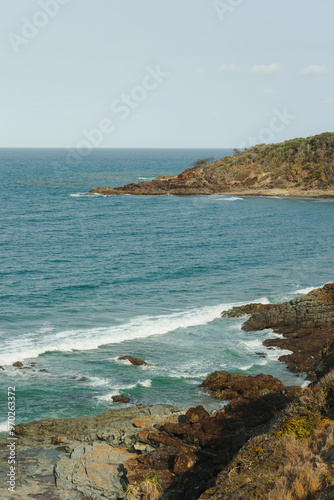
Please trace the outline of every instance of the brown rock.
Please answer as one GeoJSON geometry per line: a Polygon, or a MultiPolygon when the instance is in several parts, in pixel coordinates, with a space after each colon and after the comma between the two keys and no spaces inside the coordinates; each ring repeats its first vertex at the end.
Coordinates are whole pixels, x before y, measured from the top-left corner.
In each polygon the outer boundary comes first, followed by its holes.
{"type": "Polygon", "coordinates": [[[61,445],[68,444],[68,440],[63,436],[56,436],[51,439],[51,443],[54,445],[61,445]]]}
{"type": "Polygon", "coordinates": [[[138,428],[146,428],[151,426],[152,424],[153,417],[152,416],[148,416],[146,417],[138,418],[134,418],[133,421],[134,426],[138,428]]]}
{"type": "MultiPolygon", "coordinates": [[[[280,304],[251,304],[231,309],[222,313],[222,317],[238,317],[248,313],[252,316],[244,323],[242,328],[246,331],[254,331],[273,328],[275,332],[283,334],[283,338],[268,339],[262,343],[270,349],[274,347],[290,350],[292,354],[282,356],[278,359],[286,363],[289,370],[295,373],[307,373],[307,378],[312,381],[334,368],[334,348],[330,350],[328,346],[334,341],[334,283],[328,283],[323,287],[284,303],[280,304]]],[[[219,376],[216,388],[208,381],[212,391],[222,390],[219,386],[219,376]]]]}
{"type": "Polygon", "coordinates": [[[184,474],[194,467],[196,464],[198,460],[197,456],[191,451],[186,451],[179,454],[178,455],[176,459],[174,464],[173,471],[176,475],[180,475],[184,474]]]}
{"type": "Polygon", "coordinates": [[[130,398],[124,396],[118,395],[114,395],[116,396],[112,396],[112,399],[114,402],[125,403],[125,404],[130,402],[130,398]]]}
{"type": "Polygon", "coordinates": [[[183,448],[187,449],[187,446],[177,439],[162,434],[151,432],[144,431],[140,431],[136,436],[137,440],[144,443],[151,444],[159,446],[161,444],[171,447],[176,448],[183,448]]]}
{"type": "Polygon", "coordinates": [[[334,283],[329,283],[323,287],[312,291],[306,295],[303,295],[292,300],[281,304],[260,305],[257,312],[253,313],[251,317],[244,324],[242,328],[247,331],[253,331],[262,330],[268,328],[279,328],[281,332],[285,331],[290,333],[297,330],[330,328],[334,333],[334,283]]]}
{"type": "Polygon", "coordinates": [[[141,359],[130,356],[124,356],[117,359],[122,360],[126,360],[130,362],[132,364],[136,366],[145,365],[147,365],[147,363],[141,359]]]}
{"type": "Polygon", "coordinates": [[[227,371],[216,371],[205,379],[201,385],[201,387],[203,387],[208,390],[214,391],[221,390],[229,379],[230,375],[227,371]]]}
{"type": "Polygon", "coordinates": [[[220,372],[216,372],[208,377],[202,384],[201,386],[206,389],[214,392],[213,397],[228,400],[230,400],[241,397],[247,399],[255,399],[263,396],[269,393],[280,393],[285,388],[281,381],[270,375],[260,374],[256,376],[247,376],[243,374],[230,374],[224,370],[220,372]]]}
{"type": "Polygon", "coordinates": [[[241,306],[234,307],[230,309],[227,311],[222,312],[221,317],[224,318],[234,318],[241,317],[245,315],[254,314],[260,311],[261,312],[266,311],[264,310],[270,309],[271,305],[267,304],[255,303],[251,303],[253,304],[249,304],[241,306]]]}
{"type": "Polygon", "coordinates": [[[220,391],[216,391],[213,395],[214,398],[216,399],[231,400],[239,397],[239,396],[238,392],[230,390],[231,389],[225,389],[227,390],[220,391]]]}
{"type": "Polygon", "coordinates": [[[198,422],[209,416],[209,413],[202,407],[204,406],[198,406],[195,408],[190,408],[185,415],[186,422],[189,423],[193,424],[198,422]]]}
{"type": "Polygon", "coordinates": [[[23,369],[23,363],[18,361],[18,362],[13,363],[13,367],[16,367],[21,369],[22,367],[23,369]]]}

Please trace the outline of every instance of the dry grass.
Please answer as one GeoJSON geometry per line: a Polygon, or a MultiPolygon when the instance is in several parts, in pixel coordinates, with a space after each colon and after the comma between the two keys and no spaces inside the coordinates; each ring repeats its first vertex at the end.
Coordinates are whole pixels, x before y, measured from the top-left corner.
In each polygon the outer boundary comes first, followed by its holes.
{"type": "Polygon", "coordinates": [[[328,461],[330,453],[334,440],[334,424],[326,422],[322,429],[316,430],[307,438],[300,440],[291,435],[284,437],[281,441],[284,451],[284,465],[278,472],[281,477],[277,480],[273,489],[268,496],[268,500],[307,500],[324,488],[324,477],[329,475],[330,465],[328,461]]]}
{"type": "Polygon", "coordinates": [[[320,386],[320,385],[315,387],[305,388],[303,394],[300,399],[303,404],[306,405],[316,405],[320,407],[323,407],[326,403],[326,394],[324,388],[326,386],[320,386]]]}
{"type": "Polygon", "coordinates": [[[317,383],[316,387],[324,388],[330,385],[334,382],[334,370],[333,370],[329,372],[317,383]]]}
{"type": "Polygon", "coordinates": [[[162,495],[162,490],[159,477],[155,473],[153,477],[145,477],[143,481],[138,485],[134,485],[128,486],[125,496],[126,500],[160,500],[162,495]]]}

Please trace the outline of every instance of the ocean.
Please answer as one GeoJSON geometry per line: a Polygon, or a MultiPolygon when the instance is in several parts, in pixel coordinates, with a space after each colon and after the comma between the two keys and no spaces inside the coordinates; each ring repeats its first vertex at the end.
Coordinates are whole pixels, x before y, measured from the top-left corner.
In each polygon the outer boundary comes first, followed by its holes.
{"type": "Polygon", "coordinates": [[[1,195],[0,272],[0,359],[1,407],[0,430],[6,430],[7,387],[16,386],[16,423],[48,418],[94,415],[122,405],[111,400],[112,395],[120,394],[130,397],[132,404],[168,403],[182,408],[202,404],[209,409],[221,408],[224,403],[213,399],[198,386],[215,369],[248,374],[269,373],[279,378],[286,384],[306,384],[304,376],[294,376],[278,358],[284,351],[262,347],[262,340],[276,336],[271,330],[253,333],[241,331],[242,319],[220,319],[220,313],[232,306],[251,302],[276,303],[290,299],[333,280],[334,258],[334,200],[228,196],[151,197],[115,196],[107,197],[86,193],[91,189],[147,180],[159,175],[178,174],[199,158],[231,155],[233,150],[174,149],[135,149],[95,150],[75,164],[67,164],[65,150],[39,149],[1,149],[0,154],[1,195]],[[126,354],[144,359],[149,366],[136,367],[117,359],[126,354]],[[20,360],[26,368],[20,370],[11,365],[20,360]]]}

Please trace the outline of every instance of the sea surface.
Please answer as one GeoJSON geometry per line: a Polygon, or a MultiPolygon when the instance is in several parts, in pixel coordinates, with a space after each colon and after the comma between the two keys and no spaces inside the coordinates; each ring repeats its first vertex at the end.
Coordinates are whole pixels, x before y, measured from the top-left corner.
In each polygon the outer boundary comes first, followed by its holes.
{"type": "Polygon", "coordinates": [[[0,370],[1,403],[0,430],[6,430],[7,386],[16,387],[17,423],[51,417],[70,417],[96,414],[121,405],[111,402],[112,395],[121,394],[130,397],[132,404],[169,403],[180,407],[201,404],[210,409],[222,407],[223,402],[214,400],[198,386],[215,369],[248,374],[271,373],[287,384],[305,384],[305,377],[292,375],[278,359],[282,351],[263,348],[262,340],[275,336],[271,330],[253,333],[241,331],[242,319],[220,319],[220,313],[232,306],[252,302],[275,303],[290,299],[333,280],[334,260],[334,200],[223,196],[106,197],[87,193],[90,189],[152,179],[159,175],[180,173],[197,159],[211,156],[217,158],[231,154],[232,150],[168,149],[95,150],[76,163],[67,164],[65,150],[39,149],[1,149],[0,154],[1,202],[0,211],[0,364],[6,370],[0,370]],[[136,367],[117,359],[125,354],[145,359],[150,366],[136,367]],[[11,365],[21,360],[26,368],[21,371],[11,365]]]}

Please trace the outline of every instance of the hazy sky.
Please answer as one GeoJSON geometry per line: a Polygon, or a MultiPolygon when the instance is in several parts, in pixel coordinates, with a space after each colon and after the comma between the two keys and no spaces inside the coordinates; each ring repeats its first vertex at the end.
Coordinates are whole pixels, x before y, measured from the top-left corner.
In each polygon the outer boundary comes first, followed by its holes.
{"type": "Polygon", "coordinates": [[[9,0],[0,4],[1,69],[0,147],[85,147],[85,143],[103,147],[226,147],[249,146],[253,143],[276,142],[295,137],[303,137],[333,130],[334,94],[334,0],[9,0]]]}

